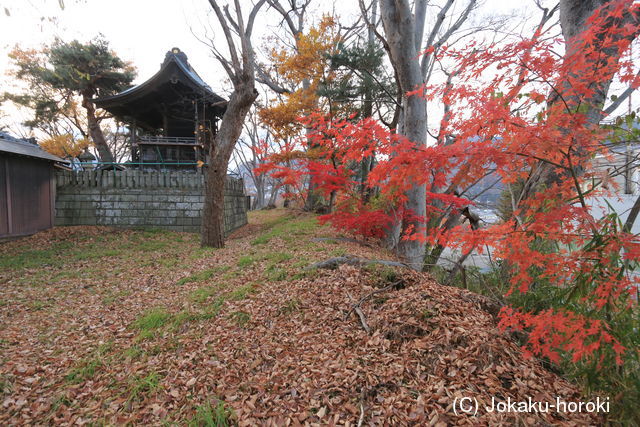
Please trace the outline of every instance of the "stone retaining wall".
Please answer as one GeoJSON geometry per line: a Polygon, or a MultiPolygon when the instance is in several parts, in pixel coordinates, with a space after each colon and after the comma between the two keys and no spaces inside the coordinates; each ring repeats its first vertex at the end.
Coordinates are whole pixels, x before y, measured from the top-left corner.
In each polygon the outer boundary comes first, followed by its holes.
{"type": "MultiPolygon", "coordinates": [[[[82,171],[78,172],[60,171],[56,174],[56,206],[55,225],[103,225],[129,227],[146,227],[161,228],[176,231],[200,232],[201,216],[204,199],[204,177],[203,173],[173,172],[112,171],[82,171]]],[[[224,217],[226,234],[247,223],[247,203],[242,180],[228,177],[225,188],[225,208],[224,217]]]]}

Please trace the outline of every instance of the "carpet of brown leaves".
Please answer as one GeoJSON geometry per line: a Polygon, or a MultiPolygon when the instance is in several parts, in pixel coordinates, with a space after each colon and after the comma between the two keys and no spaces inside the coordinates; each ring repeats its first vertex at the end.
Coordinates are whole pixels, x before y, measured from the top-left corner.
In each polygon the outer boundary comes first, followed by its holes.
{"type": "Polygon", "coordinates": [[[495,414],[480,410],[476,416],[454,415],[454,399],[467,396],[489,405],[492,395],[499,399],[553,401],[557,395],[567,400],[580,400],[577,388],[533,361],[524,360],[517,345],[505,334],[499,332],[491,315],[481,309],[469,291],[439,285],[425,275],[397,270],[343,266],[336,270],[305,271],[304,266],[336,255],[351,254],[362,257],[392,259],[385,251],[350,242],[311,239],[335,234],[314,224],[314,218],[277,211],[255,212],[249,226],[230,237],[226,249],[206,250],[198,248],[198,236],[182,233],[151,232],[92,227],[58,228],[0,246],[0,425],[27,424],[206,424],[202,412],[222,404],[240,425],[440,425],[590,425],[599,421],[584,414],[495,414]],[[402,280],[404,288],[378,294],[361,305],[373,334],[366,334],[354,313],[345,319],[354,302],[390,280],[402,280]]]}

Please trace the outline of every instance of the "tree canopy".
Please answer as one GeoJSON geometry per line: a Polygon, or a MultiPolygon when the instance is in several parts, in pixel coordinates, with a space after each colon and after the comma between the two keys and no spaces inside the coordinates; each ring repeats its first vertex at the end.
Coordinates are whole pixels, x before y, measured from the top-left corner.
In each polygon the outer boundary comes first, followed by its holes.
{"type": "Polygon", "coordinates": [[[135,70],[131,64],[126,63],[110,50],[108,41],[99,36],[86,44],[75,40],[68,42],[57,39],[50,45],[39,51],[15,49],[10,56],[16,68],[15,77],[25,82],[29,89],[21,94],[5,94],[4,99],[12,101],[31,110],[34,117],[25,123],[28,127],[40,129],[51,138],[58,138],[64,134],[79,139],[90,137],[97,149],[101,159],[106,162],[114,161],[114,157],[105,139],[100,123],[106,117],[96,111],[91,98],[115,94],[129,87],[135,76],[135,70]],[[80,113],[80,108],[84,108],[84,114],[80,113]]]}

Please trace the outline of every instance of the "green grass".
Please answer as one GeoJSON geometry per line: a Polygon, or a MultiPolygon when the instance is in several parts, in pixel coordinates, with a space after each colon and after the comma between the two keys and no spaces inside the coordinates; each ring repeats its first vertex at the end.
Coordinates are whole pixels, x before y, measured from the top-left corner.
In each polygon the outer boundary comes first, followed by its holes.
{"type": "Polygon", "coordinates": [[[132,326],[136,329],[143,331],[148,331],[159,328],[163,326],[170,320],[171,316],[164,308],[157,307],[148,310],[140,317],[133,322],[132,326]]]}
{"type": "Polygon", "coordinates": [[[214,302],[206,306],[200,314],[198,318],[202,320],[208,320],[217,317],[221,310],[224,303],[226,299],[223,297],[218,297],[214,302]]]}
{"type": "Polygon", "coordinates": [[[190,258],[193,259],[199,259],[212,255],[217,249],[218,248],[206,247],[200,247],[192,251],[190,258]]]}
{"type": "Polygon", "coordinates": [[[241,268],[247,267],[253,264],[256,260],[254,257],[250,256],[243,256],[238,259],[237,266],[241,268]]]}
{"type": "Polygon", "coordinates": [[[131,291],[122,290],[124,291],[120,291],[113,293],[109,293],[105,296],[103,297],[102,301],[104,305],[110,305],[116,302],[121,299],[131,295],[131,291]]]}
{"type": "Polygon", "coordinates": [[[143,349],[137,345],[133,345],[133,346],[126,349],[122,352],[122,357],[126,359],[136,360],[140,358],[144,353],[143,349]]]}
{"type": "Polygon", "coordinates": [[[172,329],[175,330],[179,329],[182,326],[190,322],[195,321],[200,319],[201,317],[200,315],[187,311],[181,311],[172,317],[171,324],[172,329]]]}
{"type": "Polygon", "coordinates": [[[383,287],[388,285],[398,280],[399,276],[395,269],[391,267],[385,265],[375,264],[370,264],[364,268],[370,275],[374,282],[374,286],[383,287]]]}
{"type": "Polygon", "coordinates": [[[18,249],[16,255],[5,255],[0,258],[0,269],[15,270],[31,269],[40,268],[48,265],[53,266],[62,266],[65,262],[65,257],[74,247],[73,242],[60,242],[52,244],[49,249],[39,250],[22,250],[18,249]]]}
{"type": "Polygon", "coordinates": [[[214,407],[209,403],[196,407],[196,412],[192,419],[188,421],[187,425],[190,427],[227,427],[235,425],[235,415],[232,409],[227,407],[222,401],[219,401],[214,407]]]}
{"type": "Polygon", "coordinates": [[[113,342],[108,342],[97,347],[89,357],[82,360],[65,376],[65,381],[74,384],[78,384],[86,381],[92,378],[96,373],[96,372],[105,367],[108,362],[106,355],[108,353],[113,349],[113,342]]]}
{"type": "Polygon", "coordinates": [[[313,279],[319,276],[321,272],[316,268],[312,268],[314,269],[304,270],[294,274],[291,278],[291,280],[308,279],[313,279]]]}
{"type": "Polygon", "coordinates": [[[219,288],[215,286],[207,286],[196,289],[190,293],[189,298],[193,301],[200,304],[206,301],[210,297],[214,295],[218,292],[219,288]]]}
{"type": "Polygon", "coordinates": [[[239,276],[240,274],[240,272],[236,271],[227,271],[222,277],[222,279],[226,280],[230,280],[239,276]]]}
{"type": "Polygon", "coordinates": [[[240,311],[236,311],[229,314],[229,319],[230,319],[236,323],[239,327],[244,327],[250,320],[250,314],[246,312],[240,311]]]}
{"type": "Polygon", "coordinates": [[[293,264],[292,265],[293,268],[298,269],[303,268],[309,265],[310,263],[310,261],[305,257],[298,257],[298,261],[297,261],[293,264]]]}
{"type": "Polygon", "coordinates": [[[265,254],[264,258],[267,260],[271,261],[271,264],[274,264],[278,263],[285,262],[292,259],[294,255],[284,252],[270,252],[266,254],[265,254]]]}
{"type": "Polygon", "coordinates": [[[127,401],[132,401],[141,400],[144,396],[157,391],[160,387],[160,377],[156,372],[152,372],[145,376],[135,376],[129,380],[128,395],[127,401]]]}
{"type": "Polygon", "coordinates": [[[184,285],[188,283],[197,282],[201,282],[206,281],[214,277],[216,274],[226,272],[231,267],[227,266],[220,266],[200,271],[192,274],[179,280],[175,283],[180,286],[184,285]]]}
{"type": "Polygon", "coordinates": [[[270,281],[281,281],[285,280],[288,276],[288,274],[286,270],[281,268],[274,268],[276,267],[269,269],[266,270],[265,275],[267,280],[270,281]]]}
{"type": "Polygon", "coordinates": [[[52,305],[48,303],[43,301],[37,300],[33,301],[30,301],[28,304],[31,309],[37,311],[37,310],[41,310],[47,307],[51,306],[52,305]]]}
{"type": "Polygon", "coordinates": [[[229,300],[234,301],[242,300],[248,297],[248,295],[252,293],[256,290],[255,288],[255,284],[251,283],[244,285],[237,288],[228,294],[224,298],[229,300]]]}
{"type": "Polygon", "coordinates": [[[8,376],[3,374],[0,374],[0,396],[4,395],[5,394],[10,394],[13,390],[13,385],[8,376]]]}
{"type": "Polygon", "coordinates": [[[347,252],[348,251],[344,248],[340,248],[330,251],[329,254],[333,257],[338,257],[345,256],[347,252]]]}
{"type": "Polygon", "coordinates": [[[16,248],[15,255],[0,257],[0,269],[16,270],[33,269],[41,269],[47,267],[60,268],[64,266],[78,262],[100,260],[111,257],[126,258],[131,258],[134,254],[143,257],[147,253],[169,248],[168,235],[166,231],[149,233],[145,232],[132,233],[123,231],[116,231],[106,235],[93,237],[80,235],[70,237],[63,241],[54,241],[48,249],[32,249],[26,246],[16,248]]]}
{"type": "Polygon", "coordinates": [[[54,399],[52,404],[50,413],[55,414],[61,406],[70,407],[73,405],[73,401],[70,398],[63,394],[59,395],[54,399]]]}
{"type": "Polygon", "coordinates": [[[81,361],[79,365],[71,370],[65,377],[65,381],[74,384],[78,384],[88,380],[92,378],[95,374],[97,370],[104,367],[104,364],[102,360],[97,358],[86,360],[81,361]]]}
{"type": "Polygon", "coordinates": [[[284,252],[270,252],[264,255],[264,259],[269,261],[269,262],[265,270],[265,278],[269,281],[280,281],[284,280],[288,277],[288,273],[285,268],[280,267],[281,264],[292,259],[294,255],[284,252]]]}
{"type": "Polygon", "coordinates": [[[293,219],[289,216],[283,216],[267,224],[268,231],[259,236],[250,243],[253,245],[263,245],[269,243],[274,238],[281,238],[288,242],[298,239],[302,236],[310,234],[316,229],[318,225],[315,217],[311,217],[302,219],[293,219]]]}

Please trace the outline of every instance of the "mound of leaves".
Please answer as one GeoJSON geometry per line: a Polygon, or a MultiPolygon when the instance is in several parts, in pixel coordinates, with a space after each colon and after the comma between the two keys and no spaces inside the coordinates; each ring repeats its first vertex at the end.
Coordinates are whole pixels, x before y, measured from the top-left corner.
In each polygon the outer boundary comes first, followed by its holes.
{"type": "Polygon", "coordinates": [[[327,229],[316,228],[307,217],[280,220],[278,212],[268,211],[258,234],[250,231],[229,241],[226,248],[208,252],[199,248],[197,235],[122,231],[101,228],[55,229],[5,246],[3,256],[13,267],[0,273],[3,289],[0,314],[0,424],[17,424],[198,425],[217,424],[262,425],[330,424],[453,425],[591,425],[600,421],[585,413],[489,413],[481,408],[475,416],[454,412],[454,402],[461,397],[476,399],[481,407],[496,401],[554,401],[556,397],[569,401],[583,400],[576,388],[534,360],[526,360],[509,334],[500,332],[480,297],[467,291],[438,285],[427,276],[389,265],[342,265],[334,269],[305,269],[308,265],[347,253],[362,259],[389,259],[383,250],[326,237],[327,229]]]}

